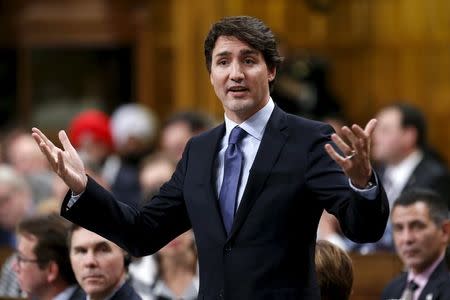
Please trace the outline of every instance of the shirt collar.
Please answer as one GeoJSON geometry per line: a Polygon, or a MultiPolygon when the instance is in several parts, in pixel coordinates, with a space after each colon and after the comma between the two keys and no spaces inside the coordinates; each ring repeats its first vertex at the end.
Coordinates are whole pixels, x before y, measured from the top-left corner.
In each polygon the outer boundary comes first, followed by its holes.
{"type": "Polygon", "coordinates": [[[243,129],[250,135],[259,140],[261,140],[266,126],[271,115],[273,111],[275,104],[270,96],[266,105],[253,115],[242,123],[238,124],[231,120],[225,115],[224,119],[225,121],[226,130],[225,137],[228,137],[232,129],[239,125],[243,129]]]}
{"type": "Polygon", "coordinates": [[[427,283],[431,275],[436,268],[442,261],[444,258],[445,252],[439,256],[439,257],[433,264],[424,271],[421,273],[417,274],[413,274],[411,270],[408,273],[407,282],[409,282],[412,280],[421,288],[425,286],[427,283]]]}
{"type": "Polygon", "coordinates": [[[412,152],[409,156],[404,159],[398,164],[394,166],[388,166],[386,169],[385,174],[389,176],[390,180],[395,182],[395,185],[404,186],[418,164],[419,164],[423,157],[422,151],[419,150],[412,152]]]}

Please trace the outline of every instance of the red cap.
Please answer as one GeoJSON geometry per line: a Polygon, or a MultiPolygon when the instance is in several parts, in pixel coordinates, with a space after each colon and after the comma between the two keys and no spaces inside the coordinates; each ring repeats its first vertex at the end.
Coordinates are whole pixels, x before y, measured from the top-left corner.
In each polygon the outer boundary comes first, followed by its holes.
{"type": "Polygon", "coordinates": [[[110,119],[108,115],[101,111],[92,109],[81,112],[72,119],[68,130],[69,138],[71,142],[75,148],[79,148],[82,144],[82,140],[87,137],[91,138],[98,142],[101,142],[108,146],[109,149],[113,150],[113,145],[111,132],[110,127],[110,119]]]}

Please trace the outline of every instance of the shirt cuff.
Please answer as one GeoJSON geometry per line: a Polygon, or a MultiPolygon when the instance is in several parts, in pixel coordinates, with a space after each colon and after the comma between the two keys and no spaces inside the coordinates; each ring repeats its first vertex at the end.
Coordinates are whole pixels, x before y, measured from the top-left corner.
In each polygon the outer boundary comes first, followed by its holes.
{"type": "Polygon", "coordinates": [[[72,193],[71,197],[68,202],[66,206],[66,210],[70,209],[76,202],[81,196],[84,193],[82,193],[75,195],[73,191],[70,193],[72,193]]]}
{"type": "Polygon", "coordinates": [[[378,179],[374,171],[372,176],[371,181],[375,183],[371,186],[367,188],[362,189],[355,187],[352,183],[350,179],[348,179],[350,187],[356,192],[360,194],[363,197],[369,200],[375,200],[378,194],[379,189],[378,186],[378,179]]]}

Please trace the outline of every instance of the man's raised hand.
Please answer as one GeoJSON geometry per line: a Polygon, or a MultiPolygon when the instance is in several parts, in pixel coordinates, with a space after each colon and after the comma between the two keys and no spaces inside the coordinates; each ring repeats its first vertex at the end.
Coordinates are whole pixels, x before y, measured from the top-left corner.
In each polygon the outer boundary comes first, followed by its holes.
{"type": "Polygon", "coordinates": [[[60,141],[64,149],[57,148],[38,128],[32,128],[32,135],[42,152],[46,157],[52,168],[73,192],[75,194],[80,194],[85,190],[87,183],[87,177],[84,165],[80,157],[75,149],[70,142],[64,130],[61,130],[58,135],[60,141]]]}

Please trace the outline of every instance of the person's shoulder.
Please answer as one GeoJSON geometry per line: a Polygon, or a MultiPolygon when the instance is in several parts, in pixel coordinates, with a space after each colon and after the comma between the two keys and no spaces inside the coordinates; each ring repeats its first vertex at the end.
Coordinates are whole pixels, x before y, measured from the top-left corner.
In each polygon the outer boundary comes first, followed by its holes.
{"type": "Polygon", "coordinates": [[[406,277],[407,273],[401,273],[396,277],[389,282],[388,283],[384,288],[381,294],[381,299],[385,299],[394,297],[398,297],[400,295],[397,295],[399,290],[403,290],[403,286],[405,285],[406,277]]]}
{"type": "Polygon", "coordinates": [[[114,295],[111,299],[112,300],[120,300],[124,299],[131,300],[142,300],[142,299],[134,289],[128,280],[122,286],[114,295]]]}
{"type": "Polygon", "coordinates": [[[430,175],[448,175],[449,173],[448,168],[445,166],[446,165],[434,157],[430,155],[425,152],[424,155],[417,168],[427,172],[430,175]]]}

